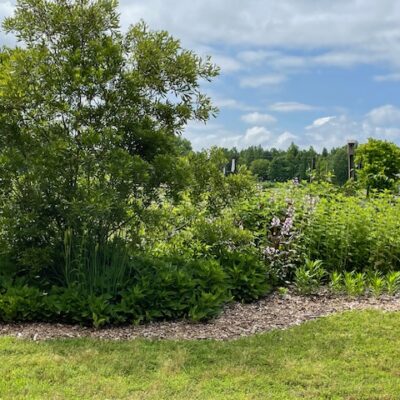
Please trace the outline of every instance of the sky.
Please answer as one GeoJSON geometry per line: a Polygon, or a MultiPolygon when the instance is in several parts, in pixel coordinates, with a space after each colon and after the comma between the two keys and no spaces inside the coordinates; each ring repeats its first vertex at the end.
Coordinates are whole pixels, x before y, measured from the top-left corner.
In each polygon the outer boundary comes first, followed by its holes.
{"type": "MultiPolygon", "coordinates": [[[[400,144],[400,0],[170,0],[120,0],[121,23],[123,30],[142,19],[153,29],[163,29],[180,39],[183,47],[191,49],[202,56],[211,55],[213,60],[221,69],[220,76],[211,83],[203,83],[203,90],[210,95],[214,103],[220,110],[218,116],[207,123],[190,123],[184,133],[196,150],[213,146],[245,148],[253,144],[284,149],[294,142],[304,149],[312,146],[318,150],[345,145],[348,140],[366,141],[368,137],[384,139],[400,144]]],[[[12,15],[15,0],[0,0],[0,18],[12,15]]],[[[0,32],[0,44],[11,45],[14,39],[0,32]]]]}

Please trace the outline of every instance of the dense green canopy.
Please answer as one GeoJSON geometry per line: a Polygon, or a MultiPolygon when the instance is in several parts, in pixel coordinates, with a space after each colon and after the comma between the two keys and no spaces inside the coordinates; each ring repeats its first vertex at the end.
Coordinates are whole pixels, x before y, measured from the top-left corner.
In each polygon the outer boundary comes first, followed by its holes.
{"type": "Polygon", "coordinates": [[[18,0],[14,16],[5,20],[3,28],[17,37],[18,47],[4,48],[0,55],[0,198],[5,234],[17,253],[20,264],[31,264],[34,258],[38,264],[54,263],[54,248],[62,244],[64,232],[69,228],[79,235],[84,231],[101,242],[138,215],[143,207],[156,197],[160,184],[170,193],[184,185],[185,165],[176,157],[183,148],[178,136],[189,120],[205,121],[216,111],[199,87],[201,79],[210,80],[217,75],[218,69],[207,59],[203,60],[190,51],[181,48],[180,43],[164,31],[153,32],[142,22],[130,27],[125,35],[120,31],[116,0],[18,0]]]}

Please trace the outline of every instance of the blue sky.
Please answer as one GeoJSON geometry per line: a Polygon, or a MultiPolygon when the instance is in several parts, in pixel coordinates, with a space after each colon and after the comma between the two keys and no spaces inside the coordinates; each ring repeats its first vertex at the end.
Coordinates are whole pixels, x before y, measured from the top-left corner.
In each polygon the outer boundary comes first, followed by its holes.
{"type": "MultiPolygon", "coordinates": [[[[120,8],[123,29],[143,18],[152,29],[165,29],[182,41],[182,45],[202,55],[210,54],[221,69],[221,74],[214,82],[203,86],[220,109],[218,117],[207,124],[189,124],[184,135],[192,141],[194,148],[199,149],[216,145],[242,148],[251,145],[285,148],[293,141],[303,147],[313,145],[316,149],[344,145],[349,138],[364,141],[369,137],[386,139],[400,144],[400,0],[198,0],[120,0],[120,8]]],[[[11,15],[15,1],[0,0],[0,17],[11,15]]],[[[2,44],[12,44],[12,39],[1,35],[2,44]]]]}

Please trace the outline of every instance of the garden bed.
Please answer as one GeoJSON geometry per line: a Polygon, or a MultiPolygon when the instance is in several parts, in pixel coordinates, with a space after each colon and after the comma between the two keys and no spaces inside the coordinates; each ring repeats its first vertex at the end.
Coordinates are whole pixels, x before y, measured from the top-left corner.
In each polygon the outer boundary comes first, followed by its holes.
{"type": "Polygon", "coordinates": [[[162,339],[176,339],[193,340],[206,339],[227,340],[269,331],[276,329],[284,329],[303,322],[334,313],[350,310],[376,309],[386,311],[400,311],[400,296],[365,297],[351,298],[343,296],[334,296],[323,289],[319,294],[310,296],[301,296],[291,292],[283,296],[276,293],[250,304],[243,304],[237,303],[227,306],[224,311],[218,318],[206,323],[192,323],[184,321],[150,323],[138,326],[108,327],[100,329],[87,328],[76,325],[34,323],[12,324],[0,324],[0,336],[13,336],[26,339],[41,340],[60,338],[75,338],[86,337],[116,340],[125,340],[137,338],[162,339]]]}

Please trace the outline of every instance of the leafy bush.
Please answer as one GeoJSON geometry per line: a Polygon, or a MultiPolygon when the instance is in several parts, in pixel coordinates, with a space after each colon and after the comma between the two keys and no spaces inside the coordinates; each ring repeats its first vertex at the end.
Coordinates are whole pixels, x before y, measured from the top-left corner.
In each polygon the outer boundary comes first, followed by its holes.
{"type": "Polygon", "coordinates": [[[386,288],[387,292],[389,295],[393,295],[397,294],[400,290],[400,274],[399,270],[394,272],[389,272],[386,277],[386,288]]]}
{"type": "MultiPolygon", "coordinates": [[[[102,326],[108,323],[116,322],[115,315],[114,305],[112,297],[106,294],[102,294],[96,295],[83,292],[77,287],[66,288],[54,287],[49,292],[48,296],[44,300],[44,307],[46,311],[46,320],[61,321],[68,323],[75,323],[88,325],[92,325],[96,327],[102,326]]],[[[41,318],[36,318],[40,320],[41,318]]]]}
{"type": "Polygon", "coordinates": [[[265,265],[254,255],[244,253],[234,252],[223,255],[220,261],[223,268],[227,275],[230,290],[234,299],[243,302],[249,302],[257,299],[266,294],[270,288],[267,278],[265,265]]]}
{"type": "Polygon", "coordinates": [[[200,83],[203,79],[210,80],[218,75],[218,69],[208,57],[202,58],[181,46],[180,42],[164,31],[152,31],[143,22],[133,25],[125,32],[121,32],[117,1],[58,1],[46,0],[37,2],[18,0],[14,15],[4,20],[3,29],[18,38],[18,46],[1,49],[1,77],[0,115],[2,130],[0,138],[0,158],[1,184],[0,188],[1,222],[4,235],[10,243],[16,266],[21,272],[46,273],[62,266],[63,233],[70,228],[80,236],[85,231],[98,243],[103,243],[121,228],[135,222],[138,216],[150,203],[160,201],[161,187],[165,196],[177,198],[191,178],[186,172],[187,163],[181,158],[182,144],[178,136],[190,121],[207,121],[216,111],[207,95],[202,93],[200,83]],[[46,21],[46,30],[40,21],[46,21]]]}
{"type": "Polygon", "coordinates": [[[313,293],[318,290],[321,285],[326,272],[322,266],[322,261],[318,260],[314,261],[306,260],[305,265],[295,270],[295,284],[296,288],[300,293],[305,294],[309,294],[313,293]]]}
{"type": "Polygon", "coordinates": [[[327,260],[328,265],[345,270],[362,270],[371,268],[383,272],[400,267],[400,227],[399,223],[400,207],[397,199],[387,194],[366,201],[356,198],[339,198],[330,201],[330,204],[322,204],[317,214],[322,211],[324,215],[323,220],[315,221],[315,225],[319,224],[325,231],[319,239],[315,238],[314,248],[327,260]]]}
{"type": "MultiPolygon", "coordinates": [[[[313,293],[322,282],[325,272],[339,271],[332,279],[332,288],[342,287],[351,295],[363,294],[367,287],[378,297],[387,285],[388,292],[397,293],[399,286],[398,275],[382,275],[400,269],[400,199],[383,190],[393,188],[400,161],[400,150],[393,144],[371,140],[358,149],[363,166],[359,179],[371,196],[367,198],[353,182],[342,190],[328,183],[304,184],[297,180],[280,185],[258,187],[255,178],[244,165],[228,176],[223,172],[227,164],[239,152],[216,148],[196,153],[178,136],[190,121],[206,121],[217,111],[199,86],[201,79],[210,80],[218,75],[218,68],[208,58],[202,59],[184,48],[166,32],[153,32],[142,22],[133,26],[124,35],[120,30],[116,2],[92,1],[77,2],[73,8],[67,1],[20,1],[13,16],[4,20],[5,31],[15,33],[21,45],[1,50],[0,72],[2,79],[0,110],[2,132],[0,142],[0,319],[5,320],[59,320],[100,325],[170,318],[208,319],[216,315],[228,300],[251,301],[266,293],[269,284],[278,285],[293,280],[301,293],[313,293]],[[363,271],[378,271],[366,284],[363,271]],[[65,16],[61,30],[58,15],[65,16]],[[88,28],[77,30],[77,21],[88,28]],[[77,57],[77,51],[86,53],[88,57],[77,57]],[[139,252],[147,257],[132,257],[139,252]]],[[[262,178],[282,180],[296,176],[306,178],[307,157],[316,157],[315,151],[302,152],[293,144],[286,153],[276,153],[271,162],[265,160],[263,149],[249,149],[246,163],[262,178]]],[[[331,180],[326,159],[309,176],[310,180],[331,180]]],[[[339,149],[340,165],[344,166],[345,150],[339,149]]]]}
{"type": "Polygon", "coordinates": [[[32,321],[47,316],[46,309],[43,307],[46,294],[35,287],[21,286],[9,287],[5,293],[0,294],[0,320],[5,322],[28,321],[32,321]]]}
{"type": "Polygon", "coordinates": [[[0,296],[0,321],[22,321],[45,320],[62,321],[70,323],[91,324],[97,327],[112,323],[136,323],[157,319],[186,318],[195,321],[205,320],[213,317],[218,314],[224,304],[231,300],[229,281],[226,274],[218,262],[211,260],[203,260],[188,262],[180,260],[163,260],[140,258],[136,258],[131,266],[129,280],[125,284],[125,288],[118,294],[113,296],[107,293],[88,293],[77,283],[68,288],[52,287],[47,294],[36,288],[26,286],[8,287],[0,296]]]}
{"type": "Polygon", "coordinates": [[[374,297],[378,297],[382,295],[385,289],[385,280],[383,276],[380,272],[376,271],[369,273],[367,277],[367,282],[369,289],[371,293],[374,297]]]}
{"type": "Polygon", "coordinates": [[[357,273],[353,271],[351,272],[345,272],[344,275],[343,281],[345,293],[350,296],[359,296],[364,294],[366,289],[367,284],[366,286],[365,274],[363,273],[357,273]]]}
{"type": "Polygon", "coordinates": [[[342,273],[335,271],[330,275],[330,281],[329,286],[334,293],[345,293],[351,296],[358,296],[362,295],[367,291],[375,297],[378,297],[385,293],[392,296],[400,292],[400,272],[398,271],[390,272],[385,275],[378,271],[370,270],[364,273],[358,273],[354,271],[342,273]]]}
{"type": "Polygon", "coordinates": [[[219,263],[212,260],[199,260],[187,262],[180,260],[163,260],[140,259],[135,261],[133,285],[121,293],[121,303],[117,309],[119,316],[128,321],[135,323],[156,319],[187,318],[197,321],[211,318],[217,315],[223,305],[230,300],[229,289],[226,275],[219,263]]]}
{"type": "Polygon", "coordinates": [[[329,283],[331,290],[335,293],[341,293],[343,290],[343,277],[341,273],[336,271],[335,271],[331,274],[330,279],[330,283],[329,283]]]}

